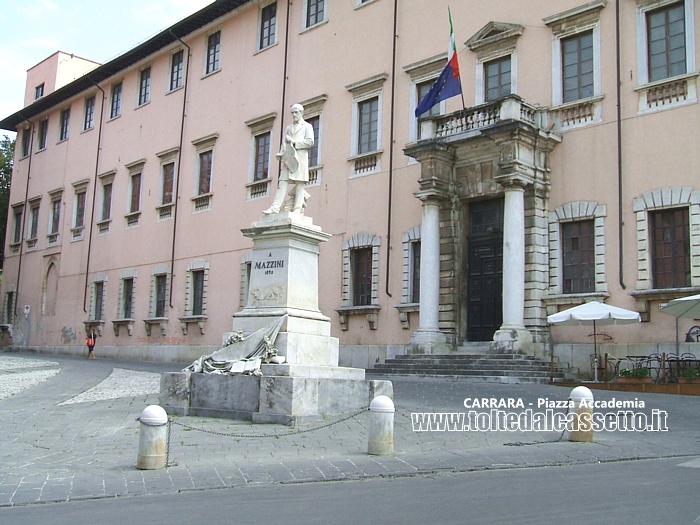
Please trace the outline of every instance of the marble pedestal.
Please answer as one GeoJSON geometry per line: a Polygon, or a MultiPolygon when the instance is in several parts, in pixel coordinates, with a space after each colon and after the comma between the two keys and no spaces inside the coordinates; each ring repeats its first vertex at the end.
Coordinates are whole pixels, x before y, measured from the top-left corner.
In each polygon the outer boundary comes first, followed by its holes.
{"type": "MultiPolygon", "coordinates": [[[[391,381],[366,381],[364,369],[338,367],[339,342],[331,333],[330,319],[321,313],[318,306],[318,266],[319,244],[331,238],[307,217],[293,212],[285,212],[264,217],[242,233],[253,240],[247,303],[243,310],[233,315],[232,332],[252,333],[281,317],[285,319],[274,343],[279,355],[285,357],[285,364],[266,364],[261,367],[262,377],[240,376],[222,376],[207,379],[198,377],[203,374],[164,374],[161,383],[161,405],[172,413],[251,419],[255,422],[288,424],[346,412],[368,406],[375,395],[393,396],[391,381]]],[[[224,333],[224,341],[231,335],[224,333]]]]}

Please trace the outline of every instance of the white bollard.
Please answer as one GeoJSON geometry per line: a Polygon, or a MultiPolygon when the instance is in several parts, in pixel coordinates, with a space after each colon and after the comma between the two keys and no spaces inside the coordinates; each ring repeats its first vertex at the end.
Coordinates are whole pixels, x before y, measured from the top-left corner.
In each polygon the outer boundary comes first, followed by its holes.
{"type": "Polygon", "coordinates": [[[140,428],[139,447],[137,462],[137,468],[144,470],[155,470],[165,467],[167,447],[167,431],[168,417],[166,411],[161,407],[156,405],[152,405],[145,408],[140,415],[139,420],[141,424],[140,428]]]}
{"type": "Polygon", "coordinates": [[[593,395],[591,390],[584,386],[578,386],[571,391],[569,398],[571,401],[571,409],[574,416],[572,420],[573,424],[569,433],[569,441],[580,442],[592,442],[593,438],[592,411],[593,395]]]}
{"type": "Polygon", "coordinates": [[[369,426],[368,453],[372,455],[389,455],[393,453],[393,436],[394,416],[395,408],[392,399],[385,395],[381,395],[374,398],[371,402],[369,408],[371,412],[369,426]]]}

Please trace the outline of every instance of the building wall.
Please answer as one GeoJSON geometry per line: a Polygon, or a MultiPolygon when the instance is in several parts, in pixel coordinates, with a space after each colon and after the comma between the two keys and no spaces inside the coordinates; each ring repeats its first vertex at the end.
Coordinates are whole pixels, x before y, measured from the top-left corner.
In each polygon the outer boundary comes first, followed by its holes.
{"type": "MultiPolygon", "coordinates": [[[[35,249],[7,250],[2,292],[16,291],[15,343],[35,347],[81,348],[90,311],[92,282],[105,280],[104,324],[99,345],[111,348],[191,347],[194,354],[218,347],[241,303],[241,265],[252,245],[239,231],[249,226],[272,201],[278,166],[274,158],[292,103],[309,101],[321,106],[322,182],[307,189],[311,195],[306,213],[333,238],[321,246],[319,309],[331,318],[333,335],[340,338],[344,363],[368,366],[398,352],[418,327],[418,312],[408,313],[408,323],[402,323],[396,306],[402,302],[404,266],[402,235],[421,224],[421,203],[415,196],[422,166],[403,153],[415,124],[410,101],[415,99],[411,73],[418,63],[444,54],[448,35],[447,0],[398,2],[395,64],[392,60],[394,2],[374,0],[358,6],[355,2],[326,2],[327,22],[302,30],[303,1],[290,4],[288,48],[285,44],[286,3],[278,2],[276,44],[258,51],[256,45],[261,3],[255,1],[182,38],[190,49],[177,42],[93,88],[31,120],[35,124],[49,116],[48,148],[22,159],[19,139],[10,206],[40,201],[39,238],[35,249]],[[377,323],[362,315],[351,315],[345,328],[334,310],[340,307],[344,242],[364,232],[379,237],[377,323]],[[367,175],[353,174],[353,100],[371,88],[381,94],[381,171],[367,175]],[[208,264],[205,332],[190,324],[185,335],[178,318],[186,314],[187,267],[200,259],[208,264]],[[254,121],[271,121],[270,183],[266,195],[250,199],[246,186],[252,179],[254,121]],[[161,152],[176,151],[179,164],[177,219],[158,219],[161,152]],[[151,280],[158,267],[172,271],[165,332],[154,328],[149,336],[143,319],[151,317],[151,280]],[[198,147],[203,139],[214,151],[211,204],[208,210],[194,211],[198,147]],[[118,318],[120,278],[127,272],[136,277],[133,334],[115,333],[111,321],[118,318]],[[142,161],[141,213],[136,226],[127,226],[130,166],[142,161]],[[190,54],[187,89],[168,90],[171,54],[181,49],[190,54]],[[56,245],[47,246],[50,192],[62,189],[61,230],[56,245]],[[84,181],[87,193],[85,230],[81,239],[72,239],[75,187],[84,181]],[[112,215],[108,232],[98,232],[102,181],[113,176],[112,215]],[[207,36],[221,30],[221,70],[204,74],[207,36]],[[50,262],[58,269],[56,308],[42,309],[50,262]],[[137,107],[139,74],[145,67],[151,67],[151,102],[137,107]],[[111,89],[119,81],[123,87],[121,116],[109,119],[111,89]],[[96,96],[95,127],[82,131],[85,98],[96,96]],[[70,137],[58,141],[60,111],[71,107],[70,137]],[[30,305],[25,336],[19,337],[25,305],[30,305]]],[[[618,213],[618,188],[615,2],[599,2],[600,118],[591,124],[556,131],[562,139],[549,156],[550,187],[544,200],[529,196],[527,216],[538,235],[547,235],[547,213],[571,202],[595,202],[605,207],[604,263],[605,299],[620,307],[647,309],[649,322],[633,327],[614,327],[614,338],[620,342],[659,343],[674,340],[675,323],[657,310],[660,299],[648,300],[633,296],[638,278],[638,237],[633,200],[657,188],[697,187],[698,160],[693,156],[700,125],[696,100],[657,111],[639,112],[636,11],[650,2],[620,2],[622,149],[622,218],[618,213]],[[622,220],[623,276],[619,276],[618,223],[622,220]]],[[[513,9],[512,2],[468,0],[451,5],[466,107],[480,102],[476,84],[482,62],[464,43],[492,21],[524,27],[515,44],[515,93],[529,104],[545,107],[553,105],[553,30],[543,20],[588,4],[574,0],[530,1],[526,9],[513,9]]],[[[462,335],[464,323],[460,302],[459,246],[448,239],[462,239],[458,215],[443,209],[443,240],[441,329],[462,335]]],[[[567,301],[545,302],[552,291],[537,285],[526,306],[536,319],[531,328],[549,337],[541,317],[567,301]]],[[[548,238],[529,251],[528,271],[542,283],[549,283],[548,238]]],[[[552,328],[554,342],[587,343],[590,328],[552,328]]],[[[44,75],[48,86],[58,75],[53,65],[30,70],[32,89],[44,75]]],[[[445,101],[444,114],[463,108],[460,96],[445,101]]],[[[693,322],[680,320],[682,332],[693,322]]],[[[459,165],[477,160],[462,157],[459,165]]]]}

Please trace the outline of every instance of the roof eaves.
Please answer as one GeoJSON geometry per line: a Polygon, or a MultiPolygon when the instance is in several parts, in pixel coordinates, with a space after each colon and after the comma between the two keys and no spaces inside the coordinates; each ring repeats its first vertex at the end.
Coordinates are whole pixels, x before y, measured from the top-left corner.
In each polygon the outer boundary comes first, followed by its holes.
{"type": "Polygon", "coordinates": [[[157,34],[148,40],[53,92],[0,121],[0,129],[14,132],[21,123],[30,119],[113,76],[178,40],[194,32],[252,0],[216,0],[216,1],[157,34]]]}

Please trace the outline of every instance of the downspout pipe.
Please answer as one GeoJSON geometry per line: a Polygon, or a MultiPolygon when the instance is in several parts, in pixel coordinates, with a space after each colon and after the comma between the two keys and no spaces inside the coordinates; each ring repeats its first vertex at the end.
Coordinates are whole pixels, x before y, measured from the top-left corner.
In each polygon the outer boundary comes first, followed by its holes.
{"type": "Polygon", "coordinates": [[[90,224],[88,236],[88,245],[86,266],[85,275],[83,311],[88,314],[88,304],[89,277],[93,239],[94,217],[95,212],[98,181],[100,155],[101,151],[102,135],[105,97],[105,91],[96,83],[92,79],[88,73],[87,77],[100,91],[102,95],[99,123],[97,149],[95,162],[93,191],[90,218],[90,224]]]}
{"type": "MultiPolygon", "coordinates": [[[[289,42],[290,20],[290,10],[291,0],[287,0],[287,5],[285,27],[285,42],[284,51],[283,74],[281,108],[281,115],[285,115],[286,109],[286,92],[287,84],[288,66],[289,48],[288,50],[289,42]]],[[[282,118],[282,123],[280,127],[280,133],[279,144],[283,144],[284,140],[285,127],[284,124],[284,116],[282,118]]],[[[281,174],[282,162],[278,163],[278,181],[281,174]]]]}
{"type": "Polygon", "coordinates": [[[390,286],[390,267],[391,245],[392,216],[393,200],[393,178],[394,170],[393,166],[394,154],[395,112],[395,96],[396,74],[397,48],[397,38],[398,0],[394,0],[392,39],[392,64],[391,87],[390,112],[389,162],[388,175],[388,192],[387,215],[387,232],[386,267],[385,292],[388,297],[393,297],[389,290],[390,286]]]}
{"type": "MultiPolygon", "coordinates": [[[[20,281],[21,275],[24,243],[25,227],[28,203],[29,188],[31,173],[31,163],[33,156],[33,141],[35,129],[34,123],[29,118],[23,119],[31,125],[29,157],[27,172],[27,178],[25,190],[20,236],[20,241],[19,256],[15,296],[15,301],[13,314],[13,318],[16,318],[17,314],[17,306],[19,302],[20,281]]],[[[17,113],[21,115],[21,111],[17,113]]]]}
{"type": "Polygon", "coordinates": [[[623,229],[623,185],[622,130],[621,89],[621,49],[620,26],[620,9],[619,0],[616,0],[616,77],[617,127],[617,152],[618,198],[618,223],[619,277],[619,283],[622,289],[627,289],[624,280],[624,252],[623,229]]]}
{"type": "Polygon", "coordinates": [[[185,74],[183,90],[183,98],[178,155],[175,179],[175,192],[173,198],[174,203],[173,212],[173,226],[171,244],[170,276],[169,307],[173,308],[173,284],[175,258],[178,211],[179,194],[181,170],[181,165],[184,136],[184,130],[186,114],[187,95],[191,54],[191,48],[178,36],[173,33],[172,28],[168,31],[174,37],[187,49],[187,62],[185,68],[185,74]]]}

